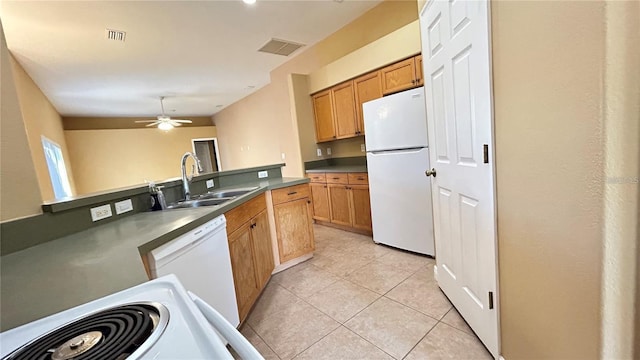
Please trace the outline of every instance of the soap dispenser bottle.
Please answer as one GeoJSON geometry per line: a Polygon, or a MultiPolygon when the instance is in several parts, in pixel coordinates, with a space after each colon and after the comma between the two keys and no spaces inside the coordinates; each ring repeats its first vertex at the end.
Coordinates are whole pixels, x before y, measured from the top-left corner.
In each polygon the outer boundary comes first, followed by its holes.
{"type": "Polygon", "coordinates": [[[156,186],[154,182],[150,182],[149,185],[149,189],[151,196],[151,210],[154,211],[163,210],[167,207],[165,198],[160,186],[156,186]]]}

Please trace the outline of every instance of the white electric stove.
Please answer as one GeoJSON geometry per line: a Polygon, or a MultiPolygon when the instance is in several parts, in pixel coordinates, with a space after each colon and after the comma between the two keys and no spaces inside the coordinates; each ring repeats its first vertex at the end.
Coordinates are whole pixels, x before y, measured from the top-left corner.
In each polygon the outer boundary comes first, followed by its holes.
{"type": "Polygon", "coordinates": [[[242,335],[214,309],[195,295],[187,291],[174,275],[168,275],[148,282],[9,330],[0,334],[0,358],[5,359],[211,359],[234,359],[225,345],[227,341],[243,359],[262,359],[262,357],[242,335]]]}

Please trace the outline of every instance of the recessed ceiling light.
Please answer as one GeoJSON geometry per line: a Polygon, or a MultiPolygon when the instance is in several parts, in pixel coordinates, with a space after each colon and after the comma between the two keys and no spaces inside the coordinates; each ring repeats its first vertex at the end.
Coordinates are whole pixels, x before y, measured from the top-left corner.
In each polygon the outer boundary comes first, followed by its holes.
{"type": "Polygon", "coordinates": [[[244,0],[242,1],[246,4],[252,4],[256,3],[256,0],[244,0]]]}

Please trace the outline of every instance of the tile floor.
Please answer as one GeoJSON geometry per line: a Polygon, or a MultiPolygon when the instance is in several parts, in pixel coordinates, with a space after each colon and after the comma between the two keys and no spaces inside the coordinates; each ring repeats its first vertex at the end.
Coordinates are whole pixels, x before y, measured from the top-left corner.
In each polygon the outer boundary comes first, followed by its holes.
{"type": "Polygon", "coordinates": [[[491,359],[490,355],[440,290],[433,278],[433,259],[408,253],[372,243],[372,238],[317,225],[314,228],[316,239],[316,249],[314,258],[273,276],[242,328],[241,331],[267,359],[445,359],[491,359]]]}

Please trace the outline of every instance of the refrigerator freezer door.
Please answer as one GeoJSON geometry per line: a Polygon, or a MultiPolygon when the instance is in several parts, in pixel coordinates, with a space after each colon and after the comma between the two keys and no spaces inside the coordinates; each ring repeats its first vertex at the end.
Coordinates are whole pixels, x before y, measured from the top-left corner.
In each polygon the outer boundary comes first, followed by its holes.
{"type": "Polygon", "coordinates": [[[424,172],[429,168],[428,148],[380,152],[367,152],[367,159],[373,229],[373,238],[376,243],[380,243],[415,252],[435,256],[434,243],[430,178],[425,176],[424,172]]]}
{"type": "Polygon", "coordinates": [[[424,86],[371,101],[363,104],[363,110],[366,135],[365,139],[367,151],[375,151],[427,147],[428,143],[424,86]]]}

